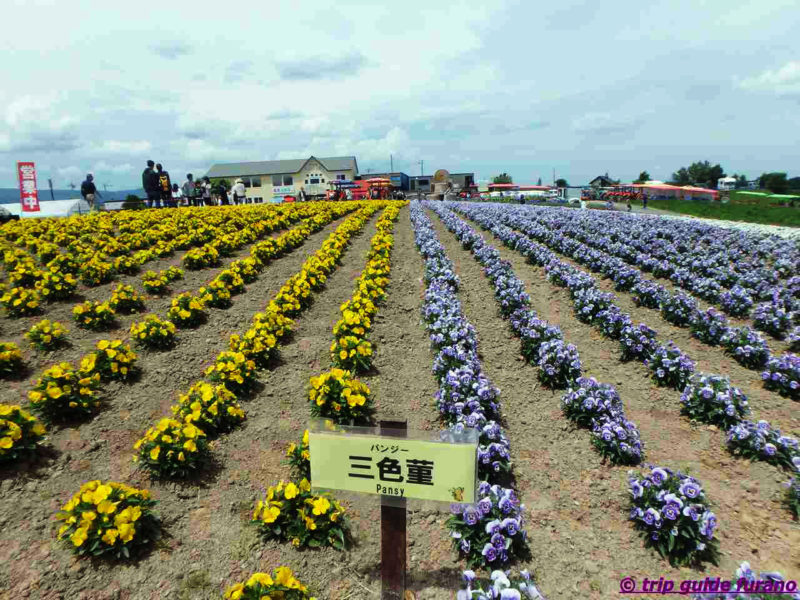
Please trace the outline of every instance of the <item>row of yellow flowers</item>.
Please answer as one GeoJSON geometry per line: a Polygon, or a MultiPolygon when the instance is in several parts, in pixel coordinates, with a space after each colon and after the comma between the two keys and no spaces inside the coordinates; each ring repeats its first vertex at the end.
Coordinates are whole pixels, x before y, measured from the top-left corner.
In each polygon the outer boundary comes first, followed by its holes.
{"type": "MultiPolygon", "coordinates": [[[[245,394],[255,381],[257,368],[264,368],[275,351],[280,340],[292,331],[293,322],[287,312],[278,308],[273,298],[269,303],[266,312],[255,314],[253,326],[242,335],[232,335],[230,341],[230,350],[220,353],[214,363],[206,369],[205,374],[212,383],[197,382],[172,410],[172,416],[162,419],[135,444],[135,461],[156,477],[186,477],[206,465],[210,457],[210,447],[206,440],[229,429],[245,418],[236,396],[245,394]]],[[[287,286],[298,277],[307,278],[313,275],[317,284],[314,289],[321,287],[324,275],[334,269],[342,250],[351,236],[360,229],[376,208],[368,205],[349,218],[332,233],[315,254],[308,258],[298,274],[289,279],[275,298],[286,294],[287,286]]],[[[299,236],[291,242],[280,243],[281,237],[275,239],[273,256],[279,255],[289,243],[302,243],[299,236]]],[[[357,206],[341,204],[330,209],[334,215],[353,210],[357,206]]],[[[313,227],[322,227],[331,214],[325,214],[313,227]]],[[[311,233],[301,232],[304,240],[311,233]]],[[[312,225],[308,225],[306,230],[311,231],[312,225]]]]}
{"type": "MultiPolygon", "coordinates": [[[[287,453],[296,481],[281,482],[268,488],[263,498],[257,502],[252,519],[258,526],[264,538],[290,541],[294,547],[318,547],[327,545],[342,550],[348,542],[350,534],[345,508],[328,494],[314,494],[311,489],[309,466],[308,435],[306,430],[300,445],[292,445],[287,453]]],[[[288,281],[270,305],[276,311],[281,310],[290,317],[295,316],[309,306],[312,291],[323,285],[328,273],[328,265],[335,264],[344,247],[342,240],[331,239],[329,255],[311,257],[299,274],[288,281]]],[[[337,385],[342,397],[346,395],[353,406],[365,406],[369,397],[369,390],[359,382],[353,381],[343,382],[340,378],[346,372],[338,371],[321,377],[332,387],[337,385]]],[[[396,214],[399,209],[390,205],[379,220],[382,224],[388,215],[396,214]]]]}
{"type": "MultiPolygon", "coordinates": [[[[305,429],[300,444],[290,444],[287,454],[294,475],[300,483],[282,481],[267,490],[265,497],[257,503],[253,516],[265,537],[290,540],[294,546],[317,546],[328,545],[343,550],[349,538],[349,529],[344,508],[327,494],[316,496],[311,492],[310,471],[309,432],[305,429]]],[[[377,224],[378,233],[372,239],[366,267],[359,278],[352,298],[341,306],[343,318],[334,328],[335,335],[348,325],[360,338],[365,338],[375,313],[375,305],[383,299],[388,282],[389,256],[393,242],[390,233],[397,218],[401,205],[394,204],[387,207],[377,224]]],[[[335,368],[312,379],[309,394],[313,414],[317,416],[330,414],[339,420],[351,422],[367,420],[371,407],[370,390],[365,384],[354,379],[348,370],[335,368]]],[[[353,357],[347,353],[344,357],[337,353],[333,358],[334,362],[353,357]]],[[[339,343],[338,351],[342,350],[339,338],[330,351],[339,343]]]]}
{"type": "MultiPolygon", "coordinates": [[[[205,466],[211,458],[211,440],[235,427],[245,419],[245,414],[237,399],[254,382],[256,369],[265,366],[280,341],[291,332],[293,322],[286,312],[277,309],[273,299],[264,313],[256,313],[252,328],[243,334],[231,336],[230,350],[220,354],[205,374],[212,382],[196,382],[171,410],[172,415],[162,419],[136,442],[134,460],[154,476],[172,478],[189,476],[205,466]]],[[[285,523],[283,538],[291,531],[293,544],[313,546],[331,543],[344,544],[346,525],[343,507],[325,497],[312,495],[307,479],[304,484],[279,487],[280,501],[275,496],[275,490],[266,514],[267,524],[261,518],[262,509],[252,518],[260,524],[265,535],[274,534],[277,522],[285,523]]],[[[349,238],[362,227],[373,210],[362,209],[334,231],[316,254],[308,259],[298,275],[304,279],[311,277],[315,280],[315,290],[322,286],[325,276],[333,270],[349,238]]],[[[309,598],[306,588],[286,569],[280,568],[272,576],[258,572],[247,581],[232,586],[226,593],[226,598],[309,598]]],[[[262,254],[258,261],[276,256],[283,250],[278,242],[268,256],[262,254]]],[[[278,295],[287,294],[288,282],[278,295]]]]}
{"type": "MultiPolygon", "coordinates": [[[[221,255],[228,256],[241,247],[273,231],[305,218],[320,209],[305,206],[295,209],[285,209],[281,212],[247,224],[242,230],[229,231],[228,225],[223,222],[216,226],[203,228],[203,236],[196,239],[197,244],[211,236],[211,240],[199,248],[191,248],[182,256],[182,264],[187,268],[193,270],[216,266],[221,255]],[[201,261],[196,257],[201,255],[207,258],[201,261]]],[[[132,287],[120,285],[109,300],[104,302],[85,302],[74,307],[73,315],[79,327],[98,330],[111,327],[118,312],[140,312],[145,310],[144,300],[132,287]],[[120,293],[132,296],[136,301],[120,304],[120,293]]],[[[173,303],[167,318],[179,326],[191,327],[201,323],[204,317],[202,300],[211,300],[211,306],[227,307],[231,303],[214,303],[215,296],[207,296],[205,287],[196,297],[189,294],[179,296],[173,303]]],[[[162,295],[168,292],[170,283],[184,277],[183,270],[174,265],[159,272],[147,271],[142,277],[142,285],[146,292],[155,295],[162,295]]],[[[218,295],[230,297],[215,280],[218,295]]],[[[233,266],[240,261],[234,261],[233,266]]]]}
{"type": "MultiPolygon", "coordinates": [[[[90,417],[100,405],[100,389],[101,381],[130,379],[135,373],[136,354],[121,340],[100,340],[97,349],[82,359],[78,369],[66,361],[46,369],[29,393],[29,399],[34,410],[47,422],[62,422],[90,417]]],[[[212,381],[223,382],[236,392],[243,392],[255,381],[255,364],[253,359],[246,359],[237,347],[230,351],[221,353],[206,373],[212,381]]],[[[156,317],[150,317],[140,324],[134,324],[131,333],[135,341],[151,341],[153,345],[168,345],[174,338],[175,325],[170,321],[163,322],[156,317]]],[[[22,356],[18,346],[5,342],[0,348],[0,375],[4,376],[17,374],[22,369],[22,356]]],[[[341,207],[330,214],[326,210],[316,209],[324,214],[310,224],[304,222],[302,237],[292,234],[285,244],[278,238],[277,251],[282,253],[289,243],[299,243],[310,235],[311,228],[322,227],[337,214],[354,208],[341,207]]],[[[176,310],[184,311],[175,320],[189,321],[202,310],[201,301],[186,294],[175,299],[176,310]]],[[[44,321],[32,329],[32,341],[52,340],[52,333],[61,336],[61,326],[44,321]]],[[[239,269],[235,267],[223,272],[221,280],[234,288],[243,287],[239,269]]],[[[121,302],[134,303],[137,299],[132,289],[121,286],[114,292],[121,302]]],[[[255,261],[242,263],[241,272],[250,278],[255,261]]],[[[248,333],[245,338],[254,350],[258,345],[253,335],[248,333]]],[[[263,323],[259,323],[257,331],[263,330],[263,323]]]]}
{"type": "Polygon", "coordinates": [[[300,224],[277,237],[258,242],[251,247],[251,256],[233,261],[213,279],[194,294],[186,292],[173,298],[165,320],[153,315],[146,316],[143,321],[137,322],[131,326],[130,333],[135,344],[153,349],[165,349],[171,347],[175,340],[175,327],[184,328],[197,326],[207,318],[206,307],[227,308],[232,304],[231,296],[244,291],[245,283],[253,282],[269,261],[301,246],[310,235],[345,213],[353,210],[353,206],[338,206],[314,205],[310,207],[304,207],[303,214],[309,215],[302,219],[300,224]],[[271,249],[270,254],[265,251],[265,246],[271,249]]]}
{"type": "Polygon", "coordinates": [[[68,362],[59,363],[46,369],[28,394],[32,409],[47,423],[57,423],[81,419],[92,415],[99,408],[100,402],[101,383],[115,380],[122,381],[129,380],[137,374],[136,362],[138,357],[128,344],[120,340],[99,340],[94,351],[81,358],[78,369],[68,362]]]}
{"type": "MultiPolygon", "coordinates": [[[[29,394],[29,399],[34,409],[46,422],[60,422],[88,417],[100,406],[99,390],[101,381],[130,379],[135,373],[136,354],[120,340],[100,340],[96,350],[83,358],[78,369],[65,362],[46,369],[29,394]]],[[[196,298],[188,294],[180,294],[173,302],[169,321],[164,322],[152,315],[140,323],[134,323],[131,329],[132,339],[152,346],[167,346],[174,340],[175,322],[186,325],[204,317],[202,298],[196,298]]],[[[205,373],[212,381],[225,383],[235,392],[244,392],[255,381],[255,362],[251,359],[245,359],[244,354],[238,350],[221,353],[205,373]]],[[[300,243],[310,235],[312,227],[322,227],[341,211],[352,210],[351,206],[329,213],[327,209],[315,208],[321,213],[318,220],[301,225],[302,236],[291,234],[285,243],[280,236],[276,247],[280,253],[291,243],[300,243]]],[[[240,271],[249,277],[253,275],[256,266],[261,264],[254,261],[242,262],[241,269],[235,264],[217,277],[233,289],[243,290],[243,280],[240,271]]],[[[0,356],[0,374],[4,374],[4,364],[10,372],[21,367],[21,352],[12,344],[1,346],[5,351],[0,356]]],[[[129,306],[139,300],[131,286],[120,286],[113,292],[120,306],[129,306]]],[[[179,275],[178,270],[168,271],[173,278],[179,275]]],[[[186,471],[186,464],[180,464],[180,470],[186,471]]],[[[46,323],[42,328],[51,329],[46,323]]]]}
{"type": "Polygon", "coordinates": [[[373,406],[368,386],[352,377],[355,373],[367,371],[371,367],[374,350],[368,336],[379,305],[385,298],[389,280],[391,251],[394,243],[392,231],[400,210],[400,205],[393,205],[386,209],[377,224],[377,233],[372,237],[366,265],[356,282],[353,294],[340,308],[342,316],[333,327],[334,339],[330,348],[331,358],[334,368],[310,379],[309,397],[312,415],[333,419],[337,423],[362,423],[368,420],[373,406]]]}
{"type": "MultiPolygon", "coordinates": [[[[77,369],[70,363],[64,362],[52,366],[45,370],[27,395],[32,409],[41,419],[50,424],[67,422],[84,418],[93,414],[100,405],[100,386],[103,381],[118,380],[127,380],[136,373],[136,355],[129,346],[120,340],[99,340],[95,350],[82,358],[77,369]]],[[[0,405],[0,461],[21,459],[23,455],[34,451],[43,439],[45,430],[38,420],[20,407],[15,405],[0,405]]],[[[22,367],[22,354],[14,343],[0,343],[0,375],[18,375],[22,367]]],[[[62,331],[59,324],[43,321],[33,327],[28,334],[35,333],[31,338],[35,343],[41,343],[62,331]]]]}
{"type": "Polygon", "coordinates": [[[77,290],[78,280],[90,287],[106,283],[119,274],[134,274],[148,261],[172,255],[175,250],[187,250],[208,245],[219,255],[228,255],[236,249],[259,238],[276,229],[285,227],[313,213],[313,209],[307,206],[276,207],[272,206],[257,206],[235,212],[226,210],[198,212],[173,211],[159,219],[154,215],[124,213],[66,219],[45,219],[32,223],[28,220],[5,225],[0,240],[0,248],[10,287],[0,291],[0,302],[11,316],[23,316],[41,311],[42,300],[50,301],[68,299],[77,290]]]}

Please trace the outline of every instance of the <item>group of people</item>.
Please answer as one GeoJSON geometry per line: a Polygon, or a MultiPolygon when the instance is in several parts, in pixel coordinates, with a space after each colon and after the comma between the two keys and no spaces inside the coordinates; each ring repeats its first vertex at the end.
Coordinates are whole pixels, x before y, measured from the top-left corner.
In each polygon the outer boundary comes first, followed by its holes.
{"type": "Polygon", "coordinates": [[[207,176],[196,182],[191,172],[186,175],[186,181],[180,186],[176,183],[172,183],[170,176],[160,163],[156,164],[153,160],[148,160],[147,165],[142,174],[142,183],[147,199],[147,208],[153,208],[187,206],[196,206],[213,205],[211,190],[212,186],[207,176]]]}

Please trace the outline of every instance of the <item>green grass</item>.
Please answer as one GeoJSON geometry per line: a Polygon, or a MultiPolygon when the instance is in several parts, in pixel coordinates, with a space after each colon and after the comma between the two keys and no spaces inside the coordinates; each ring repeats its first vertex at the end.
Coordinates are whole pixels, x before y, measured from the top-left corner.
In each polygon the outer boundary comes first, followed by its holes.
{"type": "MultiPolygon", "coordinates": [[[[730,204],[752,205],[770,208],[780,206],[780,201],[773,198],[769,198],[770,192],[766,190],[759,190],[757,191],[766,195],[761,196],[734,191],[730,192],[730,204]]],[[[783,203],[787,203],[785,199],[783,203]]]]}
{"type": "Polygon", "coordinates": [[[698,202],[678,200],[648,201],[648,207],[697,217],[764,224],[777,225],[793,227],[800,227],[800,207],[796,208],[756,204],[741,204],[733,202],[726,204],[721,204],[714,202],[698,202]]]}

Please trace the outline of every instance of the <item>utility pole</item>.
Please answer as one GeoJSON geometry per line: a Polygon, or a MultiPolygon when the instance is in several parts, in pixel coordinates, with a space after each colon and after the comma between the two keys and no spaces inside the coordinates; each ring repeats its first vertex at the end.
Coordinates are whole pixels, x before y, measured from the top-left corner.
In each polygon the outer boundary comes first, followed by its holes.
{"type": "Polygon", "coordinates": [[[420,164],[420,175],[423,176],[424,174],[424,160],[417,161],[419,162],[417,163],[420,164]]]}
{"type": "Polygon", "coordinates": [[[54,199],[53,185],[52,178],[48,178],[48,182],[51,195],[51,200],[55,200],[54,199]]]}
{"type": "Polygon", "coordinates": [[[392,173],[394,172],[393,165],[393,156],[394,155],[390,154],[390,173],[392,173]]]}
{"type": "Polygon", "coordinates": [[[555,174],[555,170],[553,167],[553,186],[555,186],[556,178],[555,174]]]}

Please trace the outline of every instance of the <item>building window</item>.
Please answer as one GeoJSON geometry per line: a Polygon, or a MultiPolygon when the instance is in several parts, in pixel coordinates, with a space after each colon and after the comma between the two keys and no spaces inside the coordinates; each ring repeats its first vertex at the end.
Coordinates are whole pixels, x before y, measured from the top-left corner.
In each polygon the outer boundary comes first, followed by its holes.
{"type": "Polygon", "coordinates": [[[241,178],[245,188],[249,188],[251,187],[251,183],[250,178],[246,177],[242,178],[241,178]]]}
{"type": "Polygon", "coordinates": [[[346,175],[344,174],[337,174],[337,180],[344,180],[346,179],[346,175]]]}
{"type": "Polygon", "coordinates": [[[309,182],[309,181],[306,177],[305,182],[306,186],[309,182]]]}
{"type": "Polygon", "coordinates": [[[289,186],[293,185],[293,177],[290,175],[272,175],[272,185],[276,187],[283,186],[289,186]]]}
{"type": "Polygon", "coordinates": [[[252,187],[261,187],[261,178],[259,177],[254,177],[252,178],[251,179],[251,183],[252,187]]]}
{"type": "Polygon", "coordinates": [[[321,180],[321,183],[325,184],[323,183],[325,183],[325,179],[323,177],[321,180]]]}
{"type": "Polygon", "coordinates": [[[311,178],[309,180],[311,184],[319,184],[320,182],[321,181],[317,178],[311,178]]]}
{"type": "Polygon", "coordinates": [[[419,180],[418,181],[418,185],[421,187],[430,185],[429,184],[429,180],[421,179],[419,180]]]}

